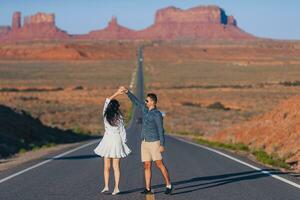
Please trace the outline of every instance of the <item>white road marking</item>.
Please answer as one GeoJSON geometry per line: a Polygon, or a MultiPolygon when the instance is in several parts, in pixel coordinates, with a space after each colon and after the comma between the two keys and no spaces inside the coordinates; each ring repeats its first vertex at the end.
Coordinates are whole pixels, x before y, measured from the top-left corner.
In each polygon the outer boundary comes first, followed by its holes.
{"type": "Polygon", "coordinates": [[[0,180],[0,183],[2,183],[6,181],[22,174],[28,171],[41,166],[54,160],[61,157],[76,151],[83,148],[91,145],[99,141],[100,140],[96,140],[78,147],[70,150],[66,152],[60,154],[56,156],[45,161],[44,161],[32,166],[20,171],[9,176],[0,180]]]}
{"type": "Polygon", "coordinates": [[[257,167],[245,162],[233,157],[222,152],[205,146],[192,142],[176,137],[169,135],[167,136],[169,136],[180,141],[196,146],[213,152],[230,159],[244,165],[256,170],[264,174],[266,174],[276,179],[293,186],[299,189],[300,189],[300,185],[296,183],[284,178],[277,175],[275,175],[269,172],[270,171],[262,170],[261,168],[257,167]]]}
{"type": "Polygon", "coordinates": [[[135,82],[136,75],[137,71],[137,67],[136,67],[133,72],[132,75],[130,86],[129,85],[130,90],[132,90],[134,86],[135,82]]]}

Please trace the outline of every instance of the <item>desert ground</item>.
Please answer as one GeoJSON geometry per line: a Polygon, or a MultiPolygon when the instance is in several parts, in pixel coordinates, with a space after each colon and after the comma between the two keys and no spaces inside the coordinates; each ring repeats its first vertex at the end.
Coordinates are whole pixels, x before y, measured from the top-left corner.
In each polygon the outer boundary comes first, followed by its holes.
{"type": "Polygon", "coordinates": [[[203,135],[212,135],[225,128],[248,120],[256,116],[269,111],[280,102],[294,95],[299,94],[299,57],[300,53],[299,42],[260,41],[236,42],[221,41],[211,42],[201,41],[192,44],[188,42],[184,43],[170,43],[162,45],[154,44],[149,48],[145,48],[145,69],[146,89],[157,92],[160,98],[160,108],[166,112],[166,126],[169,132],[174,132],[189,133],[203,135]]]}
{"type": "MultiPolygon", "coordinates": [[[[154,92],[158,94],[159,100],[159,108],[166,113],[165,126],[168,132],[190,133],[204,135],[210,135],[232,125],[246,121],[257,115],[269,111],[281,101],[299,93],[300,89],[299,84],[300,42],[286,41],[266,41],[233,42],[227,41],[171,42],[144,42],[144,58],[145,92],[154,92]]],[[[16,44],[5,44],[0,52],[3,59],[0,63],[0,103],[9,106],[26,110],[46,124],[52,126],[79,131],[99,134],[103,129],[99,115],[104,98],[113,93],[119,85],[129,86],[136,66],[136,48],[139,43],[123,42],[106,42],[94,43],[90,42],[58,43],[44,42],[26,43],[16,44]],[[21,61],[6,54],[21,56],[21,61]],[[75,58],[69,55],[82,55],[75,58]],[[43,55],[40,49],[45,49],[43,55]],[[46,55],[48,49],[51,53],[46,55]]],[[[131,104],[124,96],[120,96],[124,115],[130,115],[131,104]]]]}
{"type": "MultiPolygon", "coordinates": [[[[144,45],[144,61],[145,93],[152,92],[158,94],[158,108],[166,114],[164,120],[166,133],[172,133],[210,137],[230,127],[250,121],[256,117],[269,112],[288,99],[299,94],[300,90],[300,43],[296,41],[255,40],[239,42],[233,41],[202,41],[194,42],[186,41],[164,42],[156,41],[139,43],[123,42],[94,43],[90,42],[53,43],[45,42],[13,44],[5,44],[0,50],[0,104],[27,111],[34,117],[39,119],[46,125],[63,129],[70,129],[76,132],[97,135],[103,134],[103,124],[101,115],[104,99],[109,96],[121,85],[129,86],[132,81],[136,67],[136,46],[144,45]],[[47,55],[47,51],[53,52],[47,55]]],[[[125,95],[118,97],[127,122],[130,118],[131,103],[125,95]]]]}
{"type": "Polygon", "coordinates": [[[210,135],[234,124],[246,121],[257,115],[261,114],[270,110],[280,102],[300,93],[300,87],[290,85],[299,79],[300,72],[297,65],[275,65],[270,66],[258,65],[254,65],[243,67],[237,66],[231,63],[191,61],[181,62],[159,62],[151,61],[145,63],[145,70],[147,86],[148,90],[156,92],[160,98],[159,105],[162,110],[166,112],[166,126],[169,132],[186,132],[194,134],[210,135]]]}
{"type": "MultiPolygon", "coordinates": [[[[1,75],[0,103],[10,107],[21,109],[26,111],[36,118],[38,118],[46,125],[63,129],[70,129],[77,132],[97,134],[101,134],[103,130],[103,126],[101,114],[104,100],[115,92],[120,85],[124,85],[129,86],[135,67],[135,61],[123,60],[116,60],[112,61],[18,61],[4,61],[0,62],[1,75]]],[[[126,116],[128,113],[130,106],[124,95],[119,98],[122,105],[122,110],[126,116]]]]}

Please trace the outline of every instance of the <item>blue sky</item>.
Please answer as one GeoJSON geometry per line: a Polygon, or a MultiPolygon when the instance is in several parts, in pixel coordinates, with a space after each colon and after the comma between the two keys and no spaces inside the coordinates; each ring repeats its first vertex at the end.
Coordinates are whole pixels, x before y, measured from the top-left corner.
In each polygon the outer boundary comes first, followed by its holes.
{"type": "Polygon", "coordinates": [[[180,8],[185,9],[200,5],[217,5],[224,9],[228,15],[234,15],[237,20],[239,27],[248,32],[257,36],[279,39],[300,39],[300,0],[221,0],[130,0],[0,0],[0,25],[10,25],[13,11],[22,11],[22,17],[34,14],[39,11],[50,13],[55,13],[56,17],[56,23],[58,27],[72,34],[78,34],[87,33],[91,30],[99,29],[105,27],[110,19],[113,15],[117,17],[120,24],[130,28],[138,30],[145,28],[154,22],[154,15],[156,10],[162,8],[173,5],[180,8]]]}

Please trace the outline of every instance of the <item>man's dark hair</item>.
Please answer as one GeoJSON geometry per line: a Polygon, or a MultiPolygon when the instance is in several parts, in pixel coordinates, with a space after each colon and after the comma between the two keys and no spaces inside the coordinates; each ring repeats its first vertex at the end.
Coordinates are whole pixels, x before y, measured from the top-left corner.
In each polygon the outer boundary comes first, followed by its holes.
{"type": "Polygon", "coordinates": [[[158,100],[156,94],[152,93],[148,93],[147,96],[148,97],[152,98],[150,99],[153,100],[155,104],[156,104],[158,100]]]}

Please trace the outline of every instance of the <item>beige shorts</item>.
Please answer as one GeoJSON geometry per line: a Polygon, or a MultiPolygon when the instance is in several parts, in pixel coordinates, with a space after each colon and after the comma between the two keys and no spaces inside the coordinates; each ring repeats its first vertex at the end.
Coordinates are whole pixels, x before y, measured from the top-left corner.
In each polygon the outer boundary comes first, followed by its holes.
{"type": "Polygon", "coordinates": [[[141,147],[141,158],[142,162],[149,161],[163,160],[162,159],[162,155],[160,151],[159,152],[160,145],[160,141],[149,142],[143,141],[142,140],[141,147]]]}

